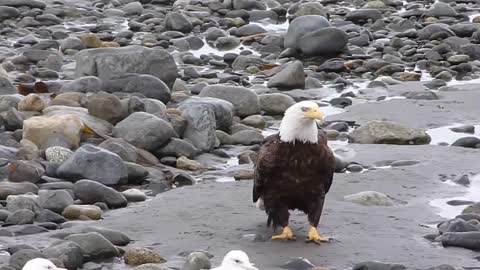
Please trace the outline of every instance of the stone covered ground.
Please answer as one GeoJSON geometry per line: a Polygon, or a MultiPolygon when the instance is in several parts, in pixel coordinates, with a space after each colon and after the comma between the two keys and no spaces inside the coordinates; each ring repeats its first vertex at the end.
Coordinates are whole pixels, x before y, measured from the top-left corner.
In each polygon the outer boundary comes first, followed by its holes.
{"type": "Polygon", "coordinates": [[[480,17],[476,17],[480,4],[473,0],[411,1],[389,0],[374,1],[354,0],[291,1],[285,0],[146,0],[76,1],[0,0],[0,176],[0,270],[20,270],[27,260],[42,256],[69,270],[125,269],[148,270],[171,269],[196,270],[217,266],[228,250],[243,249],[260,269],[350,269],[375,270],[424,269],[446,270],[478,268],[480,241],[480,120],[480,83],[480,17]],[[276,132],[285,109],[301,100],[315,100],[327,117],[320,125],[337,157],[335,180],[327,199],[319,231],[334,241],[319,246],[302,242],[307,228],[306,215],[294,212],[291,224],[299,239],[288,243],[271,241],[264,213],[255,208],[251,200],[252,175],[256,152],[264,137],[276,132]]]}

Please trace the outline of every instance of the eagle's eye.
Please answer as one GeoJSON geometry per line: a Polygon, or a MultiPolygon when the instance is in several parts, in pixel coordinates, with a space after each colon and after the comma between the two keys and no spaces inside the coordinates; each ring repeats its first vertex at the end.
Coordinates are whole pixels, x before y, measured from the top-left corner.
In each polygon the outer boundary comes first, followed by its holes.
{"type": "Polygon", "coordinates": [[[304,112],[306,112],[310,110],[312,108],[306,107],[301,107],[301,110],[304,112]]]}

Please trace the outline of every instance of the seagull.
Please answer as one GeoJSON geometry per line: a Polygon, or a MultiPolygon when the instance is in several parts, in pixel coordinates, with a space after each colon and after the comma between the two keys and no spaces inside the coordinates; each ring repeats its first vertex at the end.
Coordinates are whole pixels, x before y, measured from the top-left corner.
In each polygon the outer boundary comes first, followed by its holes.
{"type": "Polygon", "coordinates": [[[254,265],[254,264],[249,261],[249,259],[248,255],[244,252],[240,250],[232,250],[226,254],[220,266],[212,269],[210,270],[258,270],[254,265]]]}
{"type": "Polygon", "coordinates": [[[68,269],[60,268],[56,267],[51,261],[43,258],[36,258],[30,260],[23,266],[22,270],[66,270],[68,269]]]}

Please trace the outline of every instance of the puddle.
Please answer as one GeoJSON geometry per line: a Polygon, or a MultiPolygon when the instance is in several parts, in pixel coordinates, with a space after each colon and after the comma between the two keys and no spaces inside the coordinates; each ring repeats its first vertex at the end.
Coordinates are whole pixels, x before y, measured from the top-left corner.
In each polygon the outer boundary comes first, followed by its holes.
{"type": "MultiPolygon", "coordinates": [[[[436,207],[440,209],[438,215],[445,218],[451,219],[460,214],[468,205],[463,205],[453,206],[446,203],[453,200],[466,201],[471,201],[476,202],[480,201],[480,174],[477,174],[470,178],[471,182],[470,186],[466,187],[467,192],[463,196],[448,198],[436,199],[430,202],[430,205],[436,207]]],[[[450,185],[459,186],[458,185],[449,180],[443,183],[450,185]]]]}
{"type": "Polygon", "coordinates": [[[459,123],[448,126],[446,126],[438,128],[430,129],[426,131],[431,137],[431,141],[430,144],[433,145],[437,145],[440,143],[448,143],[449,145],[456,141],[458,139],[463,137],[472,136],[479,138],[480,138],[480,125],[474,125],[475,127],[475,133],[473,134],[469,133],[465,133],[455,132],[451,131],[450,128],[464,126],[464,124],[457,124],[459,123]]]}
{"type": "Polygon", "coordinates": [[[188,51],[196,57],[200,57],[202,55],[209,55],[211,54],[224,57],[223,56],[228,53],[234,53],[239,54],[243,51],[247,50],[252,52],[252,55],[259,56],[260,54],[252,49],[246,46],[241,44],[234,48],[224,49],[226,50],[219,49],[215,47],[212,47],[203,37],[202,41],[204,42],[204,46],[201,48],[197,50],[190,50],[188,51]]]}

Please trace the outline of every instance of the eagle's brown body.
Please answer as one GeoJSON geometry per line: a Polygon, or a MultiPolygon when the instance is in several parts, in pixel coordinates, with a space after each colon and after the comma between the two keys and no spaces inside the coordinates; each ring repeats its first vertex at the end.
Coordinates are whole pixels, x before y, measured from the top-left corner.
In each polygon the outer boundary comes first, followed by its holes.
{"type": "Polygon", "coordinates": [[[278,226],[284,227],[288,225],[289,215],[289,210],[297,209],[305,212],[311,225],[317,227],[322,213],[325,197],[332,183],[335,166],[335,158],[327,144],[327,140],[323,134],[319,134],[317,143],[305,143],[297,141],[290,143],[281,141],[279,134],[269,136],[265,139],[258,153],[254,174],[253,201],[256,202],[259,198],[263,199],[265,210],[268,216],[267,225],[273,223],[274,229],[278,226]]]}

